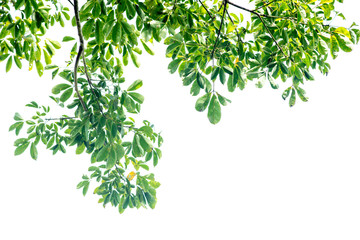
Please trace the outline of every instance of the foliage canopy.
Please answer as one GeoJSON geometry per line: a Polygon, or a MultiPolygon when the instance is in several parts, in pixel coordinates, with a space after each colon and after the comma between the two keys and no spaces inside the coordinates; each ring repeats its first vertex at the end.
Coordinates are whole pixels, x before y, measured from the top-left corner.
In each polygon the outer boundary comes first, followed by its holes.
{"type": "Polygon", "coordinates": [[[26,136],[19,138],[15,141],[15,155],[20,155],[28,148],[32,158],[36,160],[38,156],[37,145],[41,142],[55,154],[59,151],[65,153],[68,146],[76,146],[76,154],[88,153],[92,156],[88,175],[84,175],[78,186],[86,195],[91,179],[98,184],[94,191],[100,197],[98,202],[118,207],[120,214],[128,207],[156,207],[156,189],[161,185],[150,172],[150,165],[156,166],[162,155],[160,148],[163,140],[160,134],[154,131],[154,127],[148,120],[137,126],[134,117],[139,114],[144,98],[138,91],[143,84],[142,80],[133,81],[126,90],[122,85],[126,80],[123,75],[125,68],[131,61],[136,67],[140,66],[139,56],[144,51],[154,56],[152,45],[153,41],[162,42],[167,46],[165,56],[172,59],[167,69],[172,73],[178,72],[185,86],[190,86],[190,94],[198,97],[194,108],[200,112],[207,111],[207,117],[213,125],[221,120],[221,108],[232,102],[217,91],[217,84],[225,85],[228,91],[242,90],[253,81],[259,89],[268,82],[272,88],[277,89],[280,83],[289,84],[281,96],[285,99],[289,98],[289,105],[293,107],[297,99],[308,101],[303,85],[308,81],[314,81],[311,71],[317,70],[326,75],[330,68],[328,61],[330,56],[335,59],[339,51],[350,52],[353,45],[360,41],[360,32],[355,23],[348,27],[330,25],[334,18],[346,18],[334,7],[343,0],[249,0],[255,8],[249,9],[229,0],[89,0],[80,2],[76,0],[61,1],[55,0],[3,0],[0,4],[0,60],[5,63],[6,72],[10,71],[14,64],[21,69],[25,61],[31,71],[34,67],[40,77],[45,70],[51,70],[53,79],[59,75],[64,82],[54,86],[50,97],[59,107],[71,109],[74,115],[64,115],[54,119],[48,117],[50,107],[41,105],[34,101],[25,106],[36,109],[32,119],[24,120],[18,112],[14,117],[15,122],[9,129],[18,135],[23,127],[27,125],[26,136]],[[61,47],[61,41],[65,44],[73,44],[66,68],[61,68],[52,62],[52,58],[61,47]],[[60,39],[49,39],[44,36],[51,27],[70,27],[69,23],[77,29],[77,36],[64,36],[60,39]],[[246,21],[242,13],[248,13],[251,17],[246,21]]]}

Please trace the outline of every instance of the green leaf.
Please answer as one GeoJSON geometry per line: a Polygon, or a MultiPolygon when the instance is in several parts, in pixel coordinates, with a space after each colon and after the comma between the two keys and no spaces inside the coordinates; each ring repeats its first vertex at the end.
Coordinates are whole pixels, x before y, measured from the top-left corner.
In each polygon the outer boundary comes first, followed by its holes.
{"type": "Polygon", "coordinates": [[[153,152],[153,166],[156,167],[158,163],[158,158],[159,160],[157,153],[155,152],[153,152]]]}
{"type": "Polygon", "coordinates": [[[345,29],[347,28],[341,27],[339,27],[335,29],[334,32],[337,33],[341,34],[349,38],[350,40],[351,38],[351,36],[349,30],[345,29]]]}
{"type": "Polygon", "coordinates": [[[109,154],[109,158],[107,160],[106,164],[106,168],[109,169],[113,168],[115,164],[117,159],[116,152],[114,148],[114,146],[111,146],[109,154]]]}
{"type": "Polygon", "coordinates": [[[115,144],[115,149],[117,157],[118,161],[119,160],[123,157],[124,157],[125,153],[125,151],[122,145],[118,144],[116,146],[115,144]]]}
{"type": "Polygon", "coordinates": [[[21,154],[26,150],[29,145],[29,142],[27,142],[22,145],[18,146],[15,150],[15,151],[14,155],[16,156],[21,154]]]}
{"type": "Polygon", "coordinates": [[[84,183],[82,194],[83,192],[83,196],[85,196],[88,190],[89,186],[89,181],[86,181],[85,185],[84,183]]]}
{"type": "Polygon", "coordinates": [[[119,44],[121,40],[121,27],[119,23],[117,21],[112,30],[111,40],[112,39],[114,43],[119,44]]]}
{"type": "Polygon", "coordinates": [[[308,98],[304,95],[306,94],[305,90],[299,87],[296,87],[296,91],[298,94],[298,95],[303,102],[307,102],[308,100],[308,98]]]}
{"type": "Polygon", "coordinates": [[[287,100],[285,99],[290,95],[291,87],[290,87],[286,89],[285,89],[282,95],[283,100],[287,100]]]}
{"type": "Polygon", "coordinates": [[[226,79],[225,73],[223,69],[220,69],[219,72],[220,81],[223,85],[224,83],[225,85],[226,79]]]}
{"type": "Polygon", "coordinates": [[[14,58],[15,63],[20,70],[22,68],[22,64],[20,60],[16,55],[14,58]]]}
{"type": "Polygon", "coordinates": [[[95,24],[95,37],[96,41],[98,44],[99,45],[103,43],[104,41],[103,24],[103,22],[99,19],[98,19],[95,24]]]}
{"type": "Polygon", "coordinates": [[[43,75],[44,68],[41,62],[39,61],[35,61],[37,72],[40,77],[43,75]]]}
{"type": "Polygon", "coordinates": [[[37,160],[38,153],[37,150],[36,145],[33,143],[31,143],[30,150],[30,154],[32,158],[32,159],[37,160]]]}
{"type": "Polygon", "coordinates": [[[54,47],[56,49],[60,49],[61,48],[61,44],[57,41],[49,39],[47,39],[54,47]]]}
{"type": "Polygon", "coordinates": [[[213,94],[209,105],[208,112],[208,118],[211,124],[216,124],[220,121],[221,117],[221,108],[218,100],[216,96],[214,95],[213,94]]]}
{"type": "Polygon", "coordinates": [[[134,91],[140,88],[143,84],[142,80],[138,80],[134,81],[128,88],[127,91],[134,91]]]}
{"type": "Polygon", "coordinates": [[[341,38],[340,36],[336,35],[336,38],[338,42],[341,49],[345,52],[351,52],[352,50],[352,44],[350,40],[341,38]]]}
{"type": "Polygon", "coordinates": [[[63,102],[67,101],[71,96],[73,92],[73,90],[74,89],[70,88],[68,89],[62,93],[62,95],[60,97],[60,101],[63,102]]]}
{"type": "Polygon", "coordinates": [[[105,132],[103,131],[101,131],[99,135],[98,135],[95,143],[95,147],[96,149],[100,149],[102,146],[103,148],[103,146],[105,142],[105,132]]]}
{"type": "Polygon", "coordinates": [[[89,20],[83,25],[82,30],[83,36],[85,40],[88,40],[90,36],[93,31],[92,30],[94,26],[94,19],[91,19],[89,20]]]}
{"type": "Polygon", "coordinates": [[[51,64],[52,60],[51,61],[51,57],[45,49],[43,49],[44,56],[45,60],[45,62],[47,65],[51,64]]]}
{"type": "Polygon", "coordinates": [[[281,70],[284,74],[288,74],[289,72],[288,68],[286,67],[284,63],[280,62],[279,65],[281,70]]]}
{"type": "Polygon", "coordinates": [[[225,106],[228,104],[226,103],[231,103],[231,100],[228,99],[217,93],[217,96],[219,101],[221,105],[225,106]]]}
{"type": "Polygon", "coordinates": [[[140,63],[137,57],[137,55],[135,55],[133,51],[130,51],[130,56],[132,60],[132,61],[137,68],[139,68],[140,67],[140,63]]]}
{"type": "Polygon", "coordinates": [[[220,71],[220,69],[221,68],[217,67],[212,71],[211,77],[212,78],[210,79],[214,81],[217,77],[220,71]]]}
{"type": "Polygon", "coordinates": [[[65,36],[62,41],[65,42],[71,41],[76,39],[75,38],[70,36],[65,36]]]}
{"type": "Polygon", "coordinates": [[[134,92],[131,92],[127,94],[130,96],[136,101],[141,104],[144,102],[144,96],[138,93],[134,92]]]}
{"type": "Polygon", "coordinates": [[[109,155],[109,151],[108,147],[104,146],[106,147],[104,147],[97,153],[96,160],[98,162],[104,161],[108,156],[109,155]]]}
{"type": "Polygon", "coordinates": [[[71,87],[69,84],[62,83],[60,84],[59,84],[53,87],[52,89],[52,93],[54,94],[58,94],[63,90],[67,89],[71,87]]]}
{"type": "Polygon", "coordinates": [[[183,59],[177,59],[173,60],[173,61],[169,63],[168,67],[168,71],[169,70],[171,74],[175,73],[180,63],[183,59]]]}
{"type": "Polygon", "coordinates": [[[296,99],[296,93],[294,89],[292,89],[292,90],[289,102],[289,106],[292,107],[295,105],[296,99]]]}
{"type": "Polygon", "coordinates": [[[151,209],[154,209],[156,204],[156,200],[149,192],[145,192],[145,197],[147,201],[149,206],[150,206],[151,209]]]}
{"type": "Polygon", "coordinates": [[[78,155],[82,153],[83,153],[83,152],[85,149],[85,144],[83,143],[77,147],[76,150],[76,154],[78,155]]]}
{"type": "Polygon", "coordinates": [[[143,46],[146,51],[147,52],[151,55],[155,55],[154,51],[147,45],[143,39],[141,39],[141,42],[143,46]]]}
{"type": "Polygon", "coordinates": [[[205,110],[208,106],[210,101],[211,95],[211,93],[208,93],[202,96],[203,97],[198,98],[197,102],[196,100],[195,109],[200,112],[206,111],[205,110]]]}
{"type": "Polygon", "coordinates": [[[23,119],[20,114],[16,112],[13,118],[15,121],[22,121],[23,119]]]}
{"type": "Polygon", "coordinates": [[[140,142],[140,138],[139,134],[135,134],[133,139],[132,146],[132,153],[134,157],[140,157],[144,156],[145,153],[143,148],[141,146],[140,142]]]}
{"type": "Polygon", "coordinates": [[[139,134],[139,137],[140,141],[139,141],[141,146],[146,152],[150,152],[151,151],[153,147],[152,143],[148,138],[143,136],[144,135],[139,134]]]}
{"type": "Polygon", "coordinates": [[[305,68],[304,70],[304,74],[306,78],[307,79],[311,81],[315,79],[314,78],[305,68]]]}
{"type": "Polygon", "coordinates": [[[0,55],[0,61],[4,61],[9,55],[10,54],[4,54],[0,55]]]}
{"type": "Polygon", "coordinates": [[[6,72],[9,72],[12,66],[12,57],[9,57],[7,62],[6,65],[6,72]]]}

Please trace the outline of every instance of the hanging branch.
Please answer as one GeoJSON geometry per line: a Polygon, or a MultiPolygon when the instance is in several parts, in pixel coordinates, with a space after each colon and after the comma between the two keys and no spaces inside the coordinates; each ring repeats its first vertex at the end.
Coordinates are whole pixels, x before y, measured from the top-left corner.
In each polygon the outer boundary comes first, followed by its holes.
{"type": "MultiPolygon", "coordinates": [[[[76,58],[75,65],[76,73],[74,70],[74,74],[76,77],[76,81],[77,79],[77,69],[79,62],[81,56],[82,56],[84,68],[85,75],[88,83],[90,87],[92,93],[95,97],[97,104],[102,115],[104,115],[98,98],[96,94],[95,93],[93,85],[91,80],[89,76],[86,64],[86,60],[84,52],[84,40],[83,35],[81,29],[81,25],[79,17],[78,6],[78,0],[74,0],[75,15],[77,28],[78,29],[78,33],[80,44],[78,54],[76,58]]],[[[77,90],[77,80],[76,83],[75,87],[77,90]]],[[[83,100],[79,98],[83,105],[83,100]]]]}
{"type": "Polygon", "coordinates": [[[217,35],[217,37],[211,54],[211,59],[213,58],[217,45],[217,43],[219,39],[221,33],[222,25],[223,25],[226,11],[226,7],[228,2],[228,0],[223,0],[224,9],[221,19],[221,21],[217,35]]]}
{"type": "Polygon", "coordinates": [[[78,84],[77,71],[80,59],[84,50],[84,42],[82,38],[81,25],[79,16],[78,1],[79,0],[74,0],[74,9],[76,22],[79,38],[80,44],[78,52],[76,58],[74,68],[74,84],[76,93],[79,99],[84,110],[87,111],[87,108],[78,90],[78,84]]]}
{"type": "Polygon", "coordinates": [[[289,58],[285,53],[281,47],[278,43],[269,29],[262,18],[262,16],[266,16],[267,15],[260,14],[257,12],[253,10],[248,9],[240,6],[229,1],[226,2],[229,3],[229,4],[238,8],[251,13],[254,14],[260,19],[266,30],[269,34],[279,49],[286,58],[289,58]]]}

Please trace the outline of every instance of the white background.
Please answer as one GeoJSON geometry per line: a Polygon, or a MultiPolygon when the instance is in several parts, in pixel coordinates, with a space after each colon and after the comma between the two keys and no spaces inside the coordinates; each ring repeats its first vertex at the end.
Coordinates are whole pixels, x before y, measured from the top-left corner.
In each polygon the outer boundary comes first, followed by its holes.
{"type": "MultiPolygon", "coordinates": [[[[340,55],[332,65],[332,69],[328,77],[316,74],[316,82],[307,82],[305,88],[310,99],[308,103],[298,102],[292,109],[281,98],[281,93],[288,85],[281,85],[280,90],[272,90],[269,85],[262,89],[257,89],[251,84],[243,91],[236,90],[234,94],[222,93],[234,102],[222,110],[222,120],[216,127],[209,123],[205,114],[196,112],[194,108],[196,98],[190,96],[188,87],[183,87],[177,74],[171,75],[167,72],[168,59],[164,58],[164,48],[158,49],[155,57],[144,54],[141,70],[130,68],[127,73],[128,80],[143,79],[145,84],[140,90],[146,99],[142,109],[142,116],[151,121],[164,136],[163,157],[154,171],[157,178],[162,184],[158,191],[158,203],[155,210],[127,210],[122,216],[111,205],[104,209],[90,191],[85,198],[75,186],[86,172],[90,162],[88,155],[75,156],[75,148],[70,148],[66,155],[60,153],[54,156],[43,148],[39,149],[39,159],[33,162],[28,152],[18,157],[13,157],[15,133],[8,133],[14,113],[31,114],[30,109],[23,106],[33,100],[45,105],[50,101],[48,96],[53,85],[62,82],[60,78],[51,81],[48,73],[41,78],[37,77],[35,71],[17,70],[15,64],[11,73],[4,75],[5,62],[1,63],[1,91],[0,100],[2,104],[0,131],[1,136],[0,211],[0,239],[55,239],[232,239],[255,240],[273,239],[282,240],[356,240],[360,239],[360,161],[359,145],[360,141],[360,74],[360,50],[358,45],[352,53],[340,55]]],[[[358,0],[344,2],[342,9],[350,22],[355,21],[360,22],[358,0]]],[[[68,52],[64,50],[57,53],[66,59],[68,52]]],[[[52,113],[53,117],[59,116],[54,107],[52,113]]]]}

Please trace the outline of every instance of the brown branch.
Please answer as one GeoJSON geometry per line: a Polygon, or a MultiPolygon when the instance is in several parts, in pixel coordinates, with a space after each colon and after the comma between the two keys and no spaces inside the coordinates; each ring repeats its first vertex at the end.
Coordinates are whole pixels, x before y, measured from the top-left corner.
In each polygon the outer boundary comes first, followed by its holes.
{"type": "MultiPolygon", "coordinates": [[[[269,29],[262,18],[262,15],[262,14],[259,13],[254,10],[251,10],[238,5],[233,3],[229,1],[227,1],[229,4],[233,6],[243,10],[251,13],[254,14],[260,19],[266,30],[269,34],[279,49],[286,58],[289,58],[285,53],[269,29]]],[[[264,16],[266,16],[267,15],[263,15],[264,16]]]]}
{"type": "Polygon", "coordinates": [[[76,93],[79,99],[84,110],[87,111],[87,108],[78,90],[78,84],[77,71],[80,59],[81,55],[82,56],[84,49],[84,43],[82,38],[81,25],[79,16],[78,1],[79,0],[74,0],[74,9],[76,22],[79,38],[80,44],[78,52],[76,58],[74,68],[74,84],[76,93]]]}

